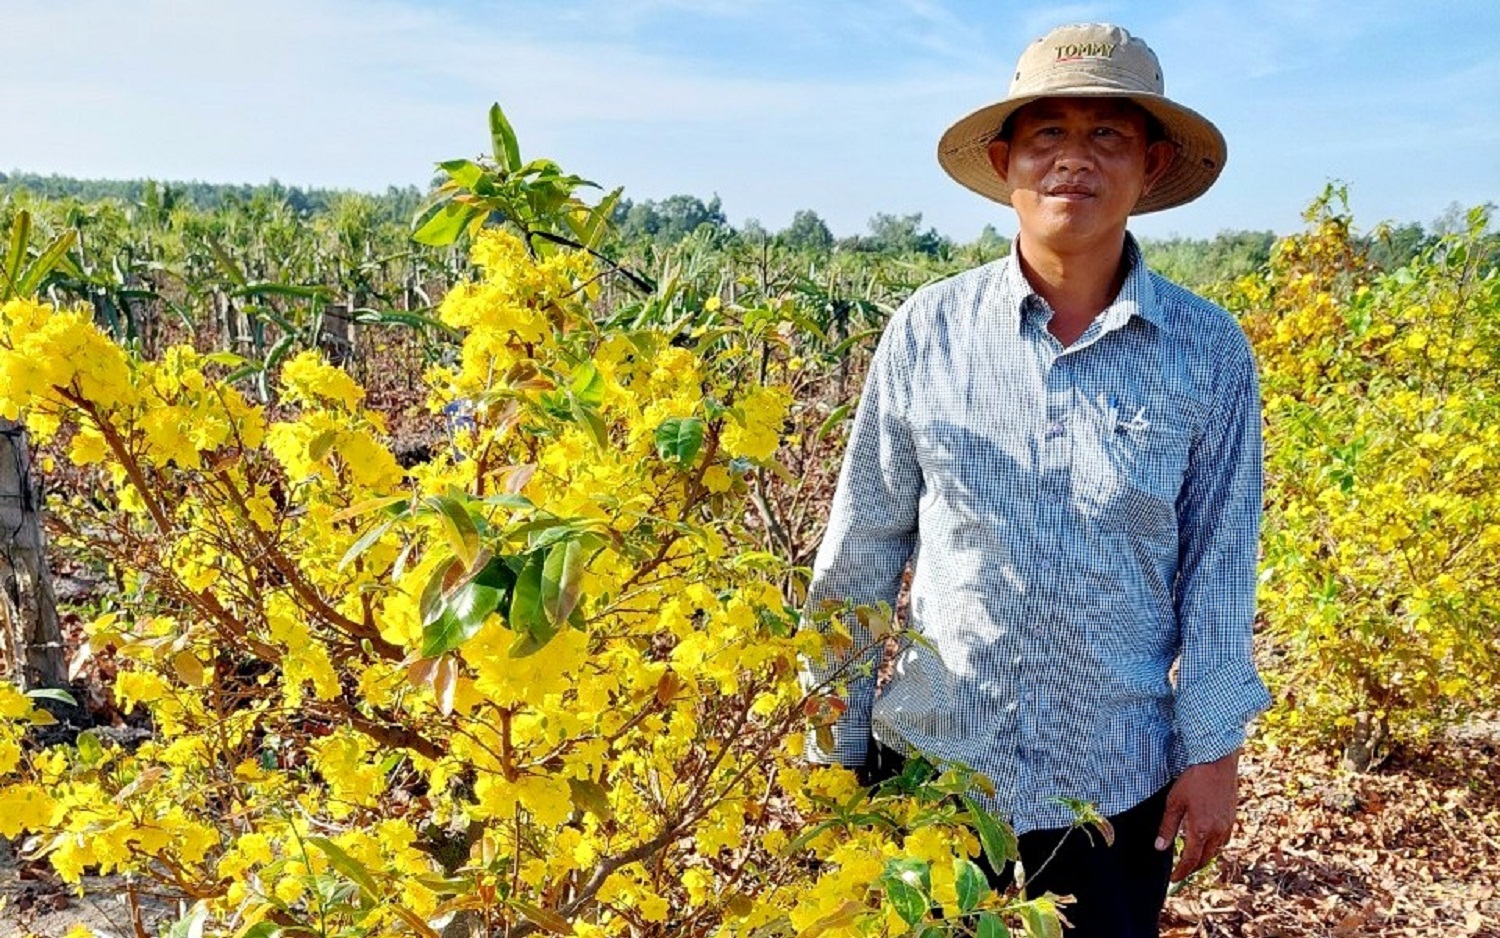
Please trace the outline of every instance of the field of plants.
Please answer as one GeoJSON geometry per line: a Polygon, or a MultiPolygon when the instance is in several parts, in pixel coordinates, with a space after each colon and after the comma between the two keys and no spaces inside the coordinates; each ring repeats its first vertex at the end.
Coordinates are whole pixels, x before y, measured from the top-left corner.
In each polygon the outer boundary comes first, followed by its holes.
{"type": "MultiPolygon", "coordinates": [[[[844,769],[808,767],[802,746],[839,707],[838,686],[802,687],[799,662],[826,649],[805,617],[885,616],[876,609],[804,612],[800,603],[867,361],[886,317],[916,287],[1008,251],[993,230],[964,246],[922,229],[920,216],[876,216],[867,236],[837,240],[811,211],[780,232],[728,225],[715,199],[632,203],[540,159],[526,160],[498,106],[488,156],[441,163],[431,193],[357,194],[8,178],[0,192],[0,521],[3,624],[0,700],[0,935],[345,936],[690,936],[1059,935],[1067,901],[993,893],[974,859],[1014,857],[1014,834],[984,808],[985,779],[951,765],[864,791],[844,769]]],[[[1225,855],[1168,901],[1169,935],[1500,935],[1500,343],[1500,244],[1484,207],[1434,225],[1357,230],[1339,188],[1313,198],[1303,231],[1145,244],[1150,262],[1235,312],[1258,351],[1265,399],[1268,490],[1257,654],[1276,701],[1246,748],[1241,831],[1225,855]]]]}

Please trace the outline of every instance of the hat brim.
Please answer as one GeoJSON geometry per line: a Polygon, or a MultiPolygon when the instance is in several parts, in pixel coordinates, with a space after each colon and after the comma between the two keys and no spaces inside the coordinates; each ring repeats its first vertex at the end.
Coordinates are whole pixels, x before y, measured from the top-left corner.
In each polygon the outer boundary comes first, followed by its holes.
{"type": "Polygon", "coordinates": [[[1015,111],[1034,101],[1050,97],[1117,97],[1130,99],[1155,117],[1178,150],[1172,165],[1149,193],[1143,196],[1130,214],[1137,215],[1167,209],[1193,201],[1209,189],[1221,173],[1227,158],[1227,145],[1217,127],[1201,114],[1159,95],[1110,88],[1097,90],[1075,89],[1017,96],[980,109],[959,120],[944,133],[938,145],[938,162],[956,182],[983,196],[1009,206],[1013,189],[998,177],[987,151],[1003,124],[1015,111]]]}

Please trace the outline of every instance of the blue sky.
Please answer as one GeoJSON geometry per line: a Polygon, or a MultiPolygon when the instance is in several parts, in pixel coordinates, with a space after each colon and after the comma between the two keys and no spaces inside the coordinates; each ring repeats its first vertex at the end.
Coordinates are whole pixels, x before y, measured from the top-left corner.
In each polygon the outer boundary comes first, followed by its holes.
{"type": "Polygon", "coordinates": [[[1150,43],[1163,62],[1168,94],[1216,121],[1230,143],[1230,160],[1216,188],[1193,204],[1134,222],[1145,236],[1208,236],[1225,229],[1295,230],[1303,207],[1332,179],[1346,182],[1360,227],[1384,220],[1430,223],[1450,205],[1500,201],[1500,0],[1177,0],[1040,4],[971,0],[440,0],[0,0],[0,168],[79,176],[282,183],[366,189],[425,182],[437,160],[478,154],[487,146],[486,109],[496,100],[510,113],[526,156],[542,156],[636,199],[719,194],[732,222],[755,218],[776,231],[801,207],[816,210],[839,235],[859,233],[874,213],[923,213],[925,223],[966,241],[988,223],[1011,234],[1014,216],[948,181],[933,156],[940,132],[964,113],[1002,97],[1020,48],[1055,24],[1084,21],[1117,21],[1150,43]]]}

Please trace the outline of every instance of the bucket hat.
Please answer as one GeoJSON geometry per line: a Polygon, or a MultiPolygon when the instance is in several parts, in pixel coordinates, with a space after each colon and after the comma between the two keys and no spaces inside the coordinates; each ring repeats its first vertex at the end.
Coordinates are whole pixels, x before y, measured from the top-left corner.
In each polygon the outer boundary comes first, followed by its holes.
{"type": "Polygon", "coordinates": [[[1165,97],[1162,71],[1156,55],[1145,42],[1118,26],[1107,24],[1082,24],[1059,27],[1028,46],[1019,59],[1005,99],[962,117],[943,134],[938,147],[938,160],[946,172],[960,184],[990,199],[1010,206],[1012,189],[999,178],[988,156],[988,146],[998,135],[1008,117],[1030,102],[1049,97],[1121,97],[1130,99],[1154,116],[1178,151],[1175,160],[1157,184],[1138,203],[1131,214],[1143,214],[1184,204],[1203,194],[1219,176],[1227,157],[1227,147],[1221,132],[1206,117],[1165,97]]]}

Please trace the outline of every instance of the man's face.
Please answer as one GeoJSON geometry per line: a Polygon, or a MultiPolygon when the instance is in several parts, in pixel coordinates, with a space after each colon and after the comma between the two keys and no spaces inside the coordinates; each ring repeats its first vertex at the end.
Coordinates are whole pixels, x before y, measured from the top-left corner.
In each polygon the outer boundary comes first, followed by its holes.
{"type": "Polygon", "coordinates": [[[1147,143],[1147,116],[1137,105],[1115,98],[1046,98],[1027,105],[1010,116],[1008,140],[992,142],[989,154],[998,175],[1013,188],[1012,201],[1025,239],[1059,250],[1085,248],[1122,236],[1126,220],[1141,196],[1163,176],[1176,153],[1170,142],[1147,143]]]}

